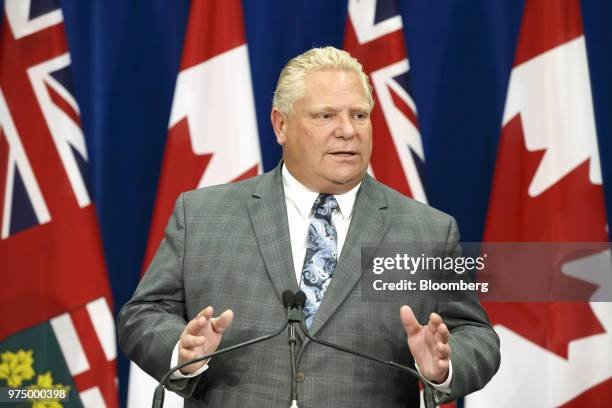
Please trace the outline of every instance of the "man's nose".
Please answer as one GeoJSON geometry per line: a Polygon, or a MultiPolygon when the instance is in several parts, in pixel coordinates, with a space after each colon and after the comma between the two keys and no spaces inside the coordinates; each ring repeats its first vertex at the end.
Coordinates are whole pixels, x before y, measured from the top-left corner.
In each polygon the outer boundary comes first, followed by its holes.
{"type": "Polygon", "coordinates": [[[356,128],[351,116],[348,114],[342,114],[338,116],[338,124],[335,132],[335,136],[346,139],[354,137],[356,133],[356,128]]]}

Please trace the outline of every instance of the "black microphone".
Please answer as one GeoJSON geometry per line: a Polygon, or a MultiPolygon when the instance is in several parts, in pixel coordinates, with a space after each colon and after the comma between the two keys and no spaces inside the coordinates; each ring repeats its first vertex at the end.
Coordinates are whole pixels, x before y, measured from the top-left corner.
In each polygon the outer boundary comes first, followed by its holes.
{"type": "MultiPolygon", "coordinates": [[[[305,307],[306,302],[307,298],[305,293],[303,291],[299,290],[295,293],[293,304],[294,302],[294,306],[301,310],[305,307]]],[[[302,320],[300,316],[300,321],[302,320]]],[[[300,311],[300,315],[301,317],[301,313],[300,311]]]]}
{"type": "Polygon", "coordinates": [[[282,294],[282,298],[283,304],[287,310],[288,310],[293,307],[294,303],[294,293],[290,290],[285,290],[282,294]]]}
{"type": "MultiPolygon", "coordinates": [[[[361,352],[349,349],[349,348],[318,339],[310,335],[305,323],[304,318],[303,309],[306,302],[306,294],[300,290],[294,294],[294,306],[298,309],[300,316],[299,326],[303,334],[310,340],[318,344],[337,350],[376,362],[391,367],[393,367],[411,375],[413,377],[421,381],[425,388],[429,387],[427,380],[416,370],[390,360],[384,360],[366,353],[361,352]]],[[[424,400],[425,408],[431,408],[424,392],[424,400]]]]}
{"type": "Polygon", "coordinates": [[[165,390],[164,386],[174,372],[192,364],[200,362],[219,355],[271,339],[282,333],[288,325],[290,321],[290,317],[294,301],[294,296],[293,292],[289,290],[285,290],[282,294],[283,305],[284,305],[287,311],[287,317],[285,323],[276,331],[271,334],[258,337],[254,339],[239,343],[235,345],[227,347],[197,358],[188,361],[173,367],[168,371],[164,375],[155,389],[152,405],[153,408],[162,408],[164,400],[165,390]]]}

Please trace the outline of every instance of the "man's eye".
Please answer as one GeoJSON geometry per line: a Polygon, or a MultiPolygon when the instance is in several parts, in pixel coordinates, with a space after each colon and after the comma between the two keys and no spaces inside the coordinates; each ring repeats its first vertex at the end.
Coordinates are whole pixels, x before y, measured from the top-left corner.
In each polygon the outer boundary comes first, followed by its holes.
{"type": "Polygon", "coordinates": [[[353,115],[355,119],[362,120],[367,119],[369,115],[365,112],[358,112],[353,115]]]}
{"type": "Polygon", "coordinates": [[[329,119],[333,118],[333,114],[329,113],[321,113],[317,115],[317,118],[322,119],[328,120],[329,119]]]}

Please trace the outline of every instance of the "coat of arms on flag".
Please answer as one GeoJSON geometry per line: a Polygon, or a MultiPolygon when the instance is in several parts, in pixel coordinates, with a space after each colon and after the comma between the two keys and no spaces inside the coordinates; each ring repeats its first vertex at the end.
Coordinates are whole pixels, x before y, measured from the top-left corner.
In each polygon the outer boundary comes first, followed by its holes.
{"type": "Polygon", "coordinates": [[[48,388],[59,385],[66,387],[70,391],[68,399],[70,406],[98,407],[113,406],[104,402],[112,399],[116,391],[114,382],[100,381],[99,374],[106,371],[113,372],[116,355],[113,318],[105,298],[101,297],[68,313],[64,313],[38,325],[20,332],[0,342],[0,385],[3,379],[8,387],[19,388],[41,387],[48,388]]]}

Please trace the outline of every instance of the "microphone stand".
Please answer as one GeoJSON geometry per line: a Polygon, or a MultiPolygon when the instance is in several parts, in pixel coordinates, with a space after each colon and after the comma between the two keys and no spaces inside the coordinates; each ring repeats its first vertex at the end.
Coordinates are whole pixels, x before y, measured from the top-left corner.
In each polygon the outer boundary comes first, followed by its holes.
{"type": "Polygon", "coordinates": [[[162,408],[163,404],[165,391],[164,386],[170,377],[174,372],[183,368],[189,365],[203,361],[215,356],[221,355],[226,353],[232,351],[271,339],[282,333],[289,324],[289,320],[287,320],[280,329],[273,333],[268,335],[266,335],[213,352],[208,354],[186,362],[173,367],[164,375],[155,389],[152,407],[155,408],[162,408]]]}
{"type": "MultiPolygon", "coordinates": [[[[389,360],[389,361],[322,340],[316,338],[310,335],[304,321],[304,318],[302,309],[305,303],[305,295],[300,291],[296,294],[294,303],[292,292],[290,295],[287,290],[283,295],[283,300],[288,313],[285,323],[276,332],[266,335],[228,347],[188,361],[173,367],[168,371],[164,375],[155,389],[152,406],[152,408],[162,408],[164,400],[165,390],[164,386],[174,372],[192,364],[245,347],[258,343],[269,340],[279,335],[290,325],[289,330],[289,341],[291,361],[292,380],[291,385],[291,404],[290,408],[299,408],[297,404],[297,383],[295,351],[295,347],[297,340],[295,334],[295,324],[299,322],[299,327],[304,336],[315,343],[340,351],[358,356],[388,366],[393,367],[409,374],[422,382],[425,388],[429,387],[428,382],[416,370],[389,360]]],[[[431,408],[426,397],[424,397],[425,408],[431,408]]]]}
{"type": "Polygon", "coordinates": [[[305,325],[302,320],[300,323],[300,329],[308,339],[318,344],[341,351],[347,353],[356,355],[363,358],[377,362],[381,364],[393,367],[405,372],[406,372],[420,380],[424,380],[424,378],[419,374],[417,370],[411,368],[400,364],[390,360],[384,360],[379,358],[362,352],[349,349],[342,346],[338,345],[322,340],[316,338],[310,335],[305,325]]]}
{"type": "MultiPolygon", "coordinates": [[[[357,351],[316,338],[310,335],[304,321],[302,310],[304,303],[300,302],[301,298],[300,299],[296,293],[296,306],[300,316],[299,325],[301,331],[305,336],[307,338],[315,343],[340,351],[358,356],[388,366],[393,367],[411,375],[413,377],[421,381],[425,388],[430,387],[426,379],[416,370],[390,360],[384,360],[366,353],[357,351]]],[[[424,391],[423,398],[425,408],[432,408],[429,404],[424,391]]]]}
{"type": "Polygon", "coordinates": [[[290,408],[299,408],[297,404],[297,380],[296,367],[295,348],[297,340],[295,332],[295,327],[293,323],[289,327],[289,344],[290,350],[291,372],[291,403],[290,408]]]}
{"type": "MultiPolygon", "coordinates": [[[[163,406],[165,391],[164,387],[170,377],[174,372],[183,368],[189,365],[203,361],[215,356],[221,355],[229,352],[258,343],[269,340],[281,334],[292,320],[295,321],[296,316],[291,314],[293,310],[293,293],[287,290],[282,294],[283,302],[287,311],[287,317],[283,326],[274,333],[258,337],[254,339],[237,344],[191,360],[173,367],[168,371],[164,375],[155,389],[152,405],[152,408],[162,408],[163,406]]],[[[294,364],[295,360],[293,360],[292,372],[295,373],[294,364]]]]}
{"type": "Polygon", "coordinates": [[[298,398],[297,387],[297,373],[295,349],[297,339],[295,329],[295,323],[299,324],[301,320],[301,314],[302,316],[301,307],[297,309],[292,307],[288,314],[289,332],[289,346],[290,350],[291,372],[291,403],[290,408],[299,408],[297,402],[298,398]]]}

